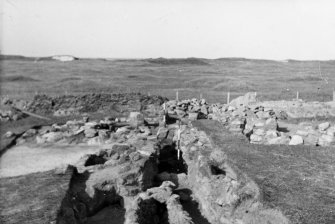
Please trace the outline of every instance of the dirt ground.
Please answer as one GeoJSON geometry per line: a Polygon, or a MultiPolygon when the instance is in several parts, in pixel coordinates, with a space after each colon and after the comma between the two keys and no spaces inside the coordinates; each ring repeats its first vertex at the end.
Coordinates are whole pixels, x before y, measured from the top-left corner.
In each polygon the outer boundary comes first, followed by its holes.
{"type": "Polygon", "coordinates": [[[75,145],[44,145],[43,147],[35,145],[19,145],[12,148],[2,155],[0,159],[0,178],[5,177],[9,177],[30,174],[28,173],[42,172],[54,169],[59,167],[63,167],[69,164],[73,165],[83,156],[86,154],[93,154],[99,151],[99,146],[75,145]]]}

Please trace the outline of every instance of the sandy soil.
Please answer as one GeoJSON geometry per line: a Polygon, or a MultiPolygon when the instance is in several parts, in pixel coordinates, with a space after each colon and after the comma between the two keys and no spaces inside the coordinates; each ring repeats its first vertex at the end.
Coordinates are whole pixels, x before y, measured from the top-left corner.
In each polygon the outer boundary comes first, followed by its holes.
{"type": "Polygon", "coordinates": [[[5,153],[0,159],[0,177],[7,177],[23,175],[31,173],[39,172],[44,171],[51,170],[55,168],[64,166],[67,164],[75,164],[83,155],[97,152],[100,148],[96,146],[78,145],[47,145],[42,147],[34,145],[20,145],[12,148],[5,153]]]}

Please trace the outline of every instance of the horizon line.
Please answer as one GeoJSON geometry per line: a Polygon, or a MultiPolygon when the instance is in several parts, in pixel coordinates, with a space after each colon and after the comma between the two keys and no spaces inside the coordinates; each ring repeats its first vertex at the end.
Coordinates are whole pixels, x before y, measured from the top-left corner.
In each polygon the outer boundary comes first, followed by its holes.
{"type": "Polygon", "coordinates": [[[42,58],[50,58],[56,56],[70,56],[79,59],[101,59],[122,60],[136,60],[157,59],[188,59],[192,58],[199,59],[211,60],[226,59],[236,59],[257,60],[278,61],[284,62],[287,61],[334,61],[335,59],[325,59],[321,60],[317,59],[309,59],[305,60],[289,58],[283,59],[276,59],[258,58],[238,57],[220,57],[216,58],[196,57],[191,56],[189,57],[161,57],[163,56],[155,57],[79,57],[74,55],[68,54],[58,54],[46,56],[31,56],[16,54],[0,54],[1,57],[5,56],[14,57],[35,58],[35,59],[42,58]]]}

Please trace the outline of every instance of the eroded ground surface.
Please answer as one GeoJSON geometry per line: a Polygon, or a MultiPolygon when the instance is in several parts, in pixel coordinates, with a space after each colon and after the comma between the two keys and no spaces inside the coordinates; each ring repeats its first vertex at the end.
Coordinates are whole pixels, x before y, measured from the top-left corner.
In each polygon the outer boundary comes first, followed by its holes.
{"type": "Polygon", "coordinates": [[[31,173],[41,172],[50,170],[54,169],[58,167],[67,166],[68,164],[73,165],[82,157],[87,154],[93,154],[99,151],[99,146],[75,145],[50,145],[43,146],[37,145],[19,145],[12,148],[7,152],[0,158],[0,177],[7,177],[25,175],[31,173]]]}
{"type": "MultiPolygon", "coordinates": [[[[112,95],[101,94],[95,95],[55,97],[37,96],[33,104],[34,112],[53,113],[62,119],[39,122],[32,126],[31,116],[14,122],[10,116],[3,125],[7,131],[2,137],[14,143],[2,151],[0,171],[1,205],[0,222],[5,223],[57,223],[61,224],[84,223],[167,224],[287,224],[334,223],[335,191],[334,161],[335,125],[327,121],[317,122],[290,123],[287,112],[250,103],[257,103],[253,92],[246,95],[233,101],[230,105],[218,104],[209,105],[204,99],[174,100],[166,102],[164,98],[144,96],[140,94],[113,95],[117,100],[111,99],[112,95]],[[87,114],[92,108],[94,113],[116,112],[113,116],[101,117],[87,114]],[[95,106],[78,103],[78,99],[86,99],[95,106]],[[74,107],[67,111],[67,105],[74,107]],[[76,117],[70,120],[69,115],[76,117]],[[121,96],[122,102],[117,101],[121,96]]],[[[324,111],[327,116],[333,113],[335,108],[331,106],[325,111],[325,104],[318,104],[314,114],[324,111]]],[[[298,111],[303,111],[304,104],[299,104],[298,111]]]]}

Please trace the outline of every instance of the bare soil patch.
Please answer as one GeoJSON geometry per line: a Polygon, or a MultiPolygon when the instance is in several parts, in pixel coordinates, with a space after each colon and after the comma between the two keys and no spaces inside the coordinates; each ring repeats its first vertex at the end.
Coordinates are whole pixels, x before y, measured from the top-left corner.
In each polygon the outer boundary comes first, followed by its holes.
{"type": "Polygon", "coordinates": [[[76,145],[72,145],[68,146],[64,145],[48,145],[44,147],[39,146],[35,145],[19,145],[14,147],[13,147],[5,153],[0,157],[0,178],[5,177],[24,175],[31,173],[42,172],[65,166],[68,164],[74,165],[83,155],[95,153],[100,149],[96,146],[76,145]]]}
{"type": "Polygon", "coordinates": [[[1,82],[36,82],[41,81],[30,77],[29,77],[18,75],[14,75],[16,76],[6,76],[1,78],[1,82]]]}

